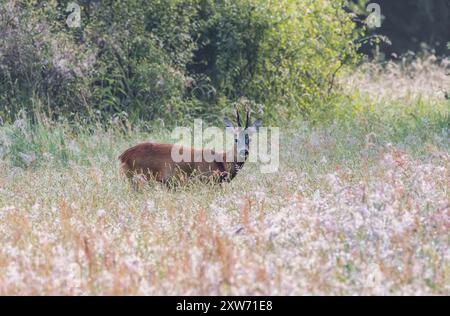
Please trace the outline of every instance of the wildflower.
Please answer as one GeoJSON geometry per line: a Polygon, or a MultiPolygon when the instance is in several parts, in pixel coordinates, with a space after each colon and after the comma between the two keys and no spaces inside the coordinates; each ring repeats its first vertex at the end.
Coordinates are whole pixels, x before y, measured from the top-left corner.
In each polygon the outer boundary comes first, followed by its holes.
{"type": "Polygon", "coordinates": [[[97,216],[100,217],[104,217],[106,215],[106,211],[103,209],[99,209],[97,212],[97,216]]]}

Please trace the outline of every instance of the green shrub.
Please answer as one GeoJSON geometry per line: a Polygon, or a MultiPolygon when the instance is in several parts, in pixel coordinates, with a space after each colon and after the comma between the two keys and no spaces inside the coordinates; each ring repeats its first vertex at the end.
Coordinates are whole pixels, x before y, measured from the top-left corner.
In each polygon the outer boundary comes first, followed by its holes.
{"type": "Polygon", "coordinates": [[[132,120],[161,120],[171,125],[199,116],[214,121],[230,110],[235,102],[252,104],[268,122],[308,115],[325,111],[332,106],[335,89],[335,76],[344,65],[351,65],[357,58],[354,40],[358,35],[348,13],[343,8],[346,1],[316,0],[281,0],[269,2],[261,0],[228,1],[222,0],[178,0],[78,1],[82,9],[81,28],[69,28],[66,24],[68,1],[52,1],[10,0],[0,5],[0,68],[0,114],[11,121],[21,110],[31,114],[42,111],[52,116],[110,116],[116,113],[126,112],[132,120]]]}
{"type": "Polygon", "coordinates": [[[268,27],[259,51],[257,68],[251,90],[256,101],[264,104],[269,107],[268,113],[274,120],[281,115],[290,118],[302,114],[309,114],[323,111],[332,106],[335,84],[335,78],[341,68],[346,65],[351,65],[357,61],[356,47],[354,39],[357,35],[349,15],[344,10],[345,1],[309,0],[298,1],[294,0],[286,1],[275,1],[276,5],[260,0],[258,4],[258,14],[267,21],[268,27]]]}

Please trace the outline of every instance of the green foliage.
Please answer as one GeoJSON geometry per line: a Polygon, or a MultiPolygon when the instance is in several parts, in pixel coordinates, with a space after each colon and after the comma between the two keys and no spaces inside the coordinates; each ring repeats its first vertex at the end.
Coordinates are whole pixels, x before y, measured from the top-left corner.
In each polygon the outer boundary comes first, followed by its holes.
{"type": "Polygon", "coordinates": [[[57,165],[66,165],[70,158],[69,150],[66,141],[66,136],[61,124],[56,124],[51,126],[47,124],[33,124],[25,118],[15,120],[14,125],[8,125],[3,128],[0,137],[0,156],[7,155],[13,166],[24,168],[39,166],[42,162],[46,162],[50,160],[57,165]]]}
{"type": "Polygon", "coordinates": [[[298,113],[309,114],[313,112],[319,112],[331,107],[336,74],[345,65],[352,64],[357,61],[354,27],[349,15],[342,9],[345,1],[276,1],[277,5],[271,5],[264,1],[258,1],[258,11],[270,25],[266,32],[265,39],[262,43],[259,54],[259,62],[252,90],[257,101],[266,104],[270,104],[270,116],[275,120],[280,114],[284,114],[288,117],[295,117],[298,113]]]}
{"type": "Polygon", "coordinates": [[[198,116],[214,122],[231,109],[233,104],[249,104],[269,121],[299,117],[325,111],[332,107],[336,84],[335,78],[342,66],[354,64],[357,59],[355,40],[358,35],[348,13],[343,9],[345,1],[320,0],[316,1],[284,0],[269,2],[261,0],[228,1],[220,0],[176,0],[78,1],[82,9],[80,28],[69,28],[66,24],[68,1],[41,1],[11,0],[0,5],[0,68],[0,116],[13,120],[21,110],[29,113],[44,112],[51,116],[109,116],[123,112],[133,120],[161,120],[168,124],[177,124],[198,116]]]}

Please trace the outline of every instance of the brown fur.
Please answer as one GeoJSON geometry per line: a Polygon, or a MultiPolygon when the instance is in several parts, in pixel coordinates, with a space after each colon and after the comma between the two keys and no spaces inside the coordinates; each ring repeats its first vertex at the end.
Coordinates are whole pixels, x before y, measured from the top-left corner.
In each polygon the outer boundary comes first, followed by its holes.
{"type": "Polygon", "coordinates": [[[121,169],[126,176],[131,180],[136,176],[142,177],[146,180],[153,179],[160,182],[166,182],[176,179],[185,179],[197,174],[203,178],[212,179],[219,182],[231,180],[230,175],[231,164],[226,161],[226,153],[218,153],[216,154],[212,151],[217,157],[221,157],[223,163],[219,161],[208,162],[203,160],[199,162],[194,161],[194,154],[201,154],[201,150],[185,147],[177,147],[181,155],[186,150],[191,150],[191,162],[175,162],[172,160],[171,153],[175,145],[147,142],[139,144],[124,151],[119,157],[121,164],[121,169]]]}

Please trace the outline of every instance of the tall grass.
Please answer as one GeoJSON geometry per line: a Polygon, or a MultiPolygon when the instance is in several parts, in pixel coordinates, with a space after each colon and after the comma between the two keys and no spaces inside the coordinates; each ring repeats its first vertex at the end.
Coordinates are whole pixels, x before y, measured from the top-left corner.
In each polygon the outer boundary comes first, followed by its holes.
{"type": "Polygon", "coordinates": [[[261,174],[257,165],[248,163],[231,183],[221,186],[194,184],[174,190],[153,183],[139,192],[134,192],[118,172],[117,156],[128,146],[146,140],[170,142],[169,131],[121,121],[98,125],[87,125],[64,121],[55,123],[41,118],[39,124],[31,124],[24,118],[0,127],[0,275],[0,294],[251,294],[449,294],[450,275],[448,239],[450,200],[450,129],[448,123],[448,100],[438,98],[425,100],[423,96],[399,100],[393,92],[389,99],[367,101],[362,90],[348,85],[350,91],[359,91],[346,108],[342,107],[335,120],[315,126],[303,121],[281,131],[281,163],[279,173],[261,174]]]}

